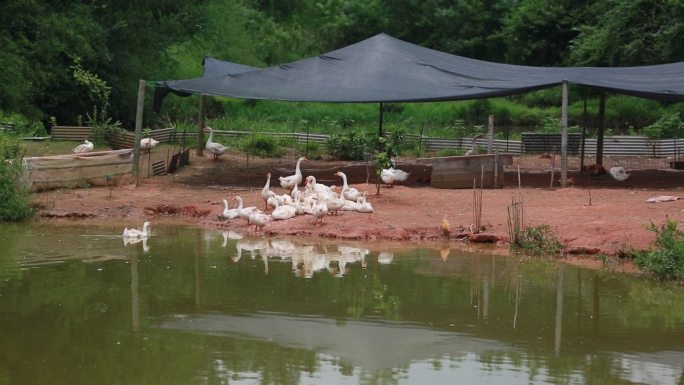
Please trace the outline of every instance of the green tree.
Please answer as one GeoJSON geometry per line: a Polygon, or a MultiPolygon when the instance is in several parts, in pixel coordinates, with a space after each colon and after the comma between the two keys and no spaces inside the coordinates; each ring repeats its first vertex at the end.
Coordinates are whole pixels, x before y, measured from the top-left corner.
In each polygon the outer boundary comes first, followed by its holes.
{"type": "Polygon", "coordinates": [[[604,3],[604,12],[594,12],[598,17],[597,23],[578,25],[579,34],[572,44],[569,60],[574,65],[622,66],[654,64],[683,61],[684,59],[684,3],[677,0],[613,0],[604,3]]]}

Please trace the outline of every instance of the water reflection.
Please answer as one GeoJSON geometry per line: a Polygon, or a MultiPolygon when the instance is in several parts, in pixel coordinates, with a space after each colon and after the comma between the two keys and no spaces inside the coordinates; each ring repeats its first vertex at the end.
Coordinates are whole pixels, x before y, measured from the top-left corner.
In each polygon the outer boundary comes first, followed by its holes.
{"type": "Polygon", "coordinates": [[[633,277],[586,270],[549,263],[473,253],[443,245],[434,249],[401,250],[396,245],[245,237],[234,232],[157,226],[152,248],[136,244],[123,246],[112,228],[2,226],[0,256],[0,383],[80,384],[110,382],[125,384],[151,383],[384,384],[468,383],[534,384],[549,383],[625,383],[678,384],[684,381],[684,289],[633,277]]]}

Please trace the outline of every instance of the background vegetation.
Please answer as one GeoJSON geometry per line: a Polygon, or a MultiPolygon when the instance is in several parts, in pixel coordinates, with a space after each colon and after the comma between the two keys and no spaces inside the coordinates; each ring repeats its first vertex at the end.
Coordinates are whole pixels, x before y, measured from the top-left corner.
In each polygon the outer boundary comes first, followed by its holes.
{"type": "MultiPolygon", "coordinates": [[[[77,1],[9,0],[0,3],[0,62],[4,64],[0,77],[0,121],[17,121],[68,124],[88,123],[97,107],[101,121],[122,122],[125,129],[133,127],[137,81],[199,77],[203,55],[254,66],[275,65],[319,54],[384,32],[413,43],[467,57],[516,64],[550,66],[567,65],[628,66],[684,61],[684,3],[676,0],[611,0],[600,2],[581,0],[466,0],[455,2],[440,0],[407,1],[367,0],[204,0],[173,1],[167,0],[129,2],[118,0],[77,1]]],[[[389,124],[399,125],[413,131],[429,130],[436,137],[456,120],[463,120],[467,129],[486,122],[486,114],[494,113],[498,125],[522,127],[542,125],[544,117],[558,117],[560,90],[547,90],[521,96],[477,101],[388,105],[385,116],[389,124]]],[[[355,127],[377,125],[377,105],[334,105],[210,99],[209,116],[216,119],[226,117],[223,125],[244,128],[247,124],[285,130],[303,126],[314,131],[336,131],[345,120],[355,127]]],[[[637,131],[667,114],[682,114],[682,104],[666,106],[653,101],[615,95],[608,100],[607,123],[615,132],[637,131]]],[[[167,97],[163,117],[146,111],[147,126],[196,117],[197,99],[167,97]]],[[[571,92],[570,120],[573,125],[582,120],[582,96],[590,91],[577,88],[571,92]]],[[[597,94],[589,94],[589,122],[596,122],[597,94]]]]}

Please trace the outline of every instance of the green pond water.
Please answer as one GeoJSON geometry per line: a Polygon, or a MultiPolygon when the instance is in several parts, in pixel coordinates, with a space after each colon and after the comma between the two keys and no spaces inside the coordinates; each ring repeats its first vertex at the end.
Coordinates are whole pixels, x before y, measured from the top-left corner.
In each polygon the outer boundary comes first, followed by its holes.
{"type": "Polygon", "coordinates": [[[303,242],[291,239],[239,238],[238,234],[211,229],[152,226],[153,235],[145,242],[123,245],[121,224],[104,227],[0,224],[0,384],[506,384],[684,384],[684,288],[623,274],[588,270],[536,260],[525,260],[452,250],[418,249],[400,252],[359,242],[338,244],[327,240],[303,242]]]}

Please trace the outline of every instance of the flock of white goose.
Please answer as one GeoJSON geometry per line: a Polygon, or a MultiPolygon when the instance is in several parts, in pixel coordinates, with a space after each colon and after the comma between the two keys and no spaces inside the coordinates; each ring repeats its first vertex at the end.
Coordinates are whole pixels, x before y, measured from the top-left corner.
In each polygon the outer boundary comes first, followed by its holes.
{"type": "Polygon", "coordinates": [[[280,186],[289,192],[281,195],[271,190],[271,174],[267,173],[266,182],[261,192],[261,196],[264,202],[264,207],[263,211],[254,206],[245,207],[242,197],[235,195],[236,207],[231,209],[226,199],[223,200],[224,206],[222,217],[229,219],[242,218],[247,220],[248,224],[255,226],[255,232],[272,220],[285,220],[293,218],[298,215],[310,215],[315,218],[314,222],[322,223],[324,217],[330,214],[337,214],[338,210],[366,213],[374,213],[371,203],[367,201],[367,194],[348,185],[346,176],[342,171],[335,174],[341,178],[343,183],[341,190],[334,186],[328,186],[317,182],[314,176],[303,177],[301,170],[301,163],[308,160],[304,157],[300,157],[296,163],[295,174],[279,178],[280,186]],[[300,191],[299,186],[304,179],[306,183],[304,189],[300,191]],[[265,214],[270,208],[274,208],[270,214],[265,214]]]}

